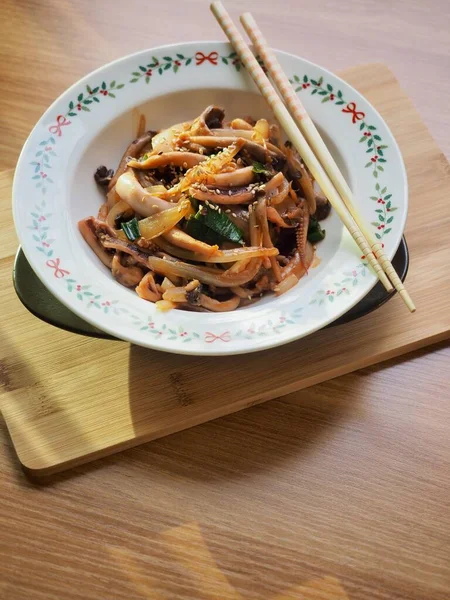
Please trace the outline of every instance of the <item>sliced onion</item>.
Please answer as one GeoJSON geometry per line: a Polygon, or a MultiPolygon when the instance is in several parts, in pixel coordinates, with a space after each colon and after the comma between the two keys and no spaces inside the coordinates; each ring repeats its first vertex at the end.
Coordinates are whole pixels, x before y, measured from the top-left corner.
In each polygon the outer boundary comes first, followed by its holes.
{"type": "Polygon", "coordinates": [[[160,287],[163,293],[167,291],[168,289],[176,287],[172,281],[166,277],[165,277],[162,282],[160,287]]]}
{"type": "Polygon", "coordinates": [[[243,271],[248,265],[251,259],[245,259],[243,260],[239,260],[234,263],[228,270],[229,273],[239,273],[243,271]]]}
{"type": "Polygon", "coordinates": [[[163,295],[163,299],[175,303],[183,303],[187,301],[186,296],[186,289],[184,286],[180,287],[175,287],[175,286],[167,290],[163,295]]]}
{"type": "Polygon", "coordinates": [[[269,136],[269,124],[267,120],[265,119],[259,119],[256,123],[254,127],[254,131],[258,133],[264,140],[268,140],[269,136]]]}
{"type": "Polygon", "coordinates": [[[163,185],[152,185],[145,187],[145,191],[154,196],[160,197],[161,198],[165,198],[167,195],[167,188],[163,185]]]}
{"type": "Polygon", "coordinates": [[[164,211],[159,212],[140,221],[139,222],[139,229],[141,236],[147,240],[150,240],[163,234],[171,229],[189,213],[191,209],[191,204],[189,200],[181,200],[178,204],[164,211]]]}
{"type": "Polygon", "coordinates": [[[165,300],[160,300],[156,302],[156,305],[157,309],[164,312],[170,310],[177,307],[175,303],[165,300]]]}
{"type": "Polygon", "coordinates": [[[187,301],[187,293],[191,292],[197,288],[201,283],[197,280],[193,280],[186,285],[178,287],[174,286],[168,289],[163,295],[163,300],[167,300],[173,302],[182,303],[187,301]]]}

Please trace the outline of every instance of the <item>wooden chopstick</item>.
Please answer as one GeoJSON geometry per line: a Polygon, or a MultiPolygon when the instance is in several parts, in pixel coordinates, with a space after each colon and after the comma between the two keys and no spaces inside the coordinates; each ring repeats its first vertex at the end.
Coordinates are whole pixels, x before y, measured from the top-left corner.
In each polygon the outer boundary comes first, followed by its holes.
{"type": "Polygon", "coordinates": [[[392,287],[386,275],[378,262],[367,241],[340,197],[324,169],[309,146],[286,107],[279,97],[272,85],[220,1],[216,1],[211,4],[211,10],[252,78],[271,108],[275,116],[282,126],[290,140],[299,153],[301,157],[351,235],[375,272],[377,276],[387,290],[391,291],[392,287]]]}
{"type": "Polygon", "coordinates": [[[309,115],[294,90],[276,57],[250,13],[245,13],[239,17],[243,26],[285,102],[295,121],[324,167],[327,173],[361,231],[369,243],[383,270],[390,279],[402,299],[411,312],[415,311],[414,304],[393,266],[385,254],[382,243],[377,240],[367,226],[355,204],[351,190],[309,115]]]}

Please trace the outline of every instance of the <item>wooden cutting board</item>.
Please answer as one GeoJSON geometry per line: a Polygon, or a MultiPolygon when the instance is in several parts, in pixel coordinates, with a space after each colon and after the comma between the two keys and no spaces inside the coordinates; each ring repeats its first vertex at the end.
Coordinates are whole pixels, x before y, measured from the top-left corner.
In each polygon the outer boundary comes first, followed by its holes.
{"type": "Polygon", "coordinates": [[[0,212],[2,227],[0,254],[1,335],[0,340],[0,407],[19,459],[26,470],[37,476],[47,475],[192,426],[267,400],[390,358],[449,337],[450,327],[450,209],[450,167],[392,74],[384,65],[364,65],[345,71],[342,76],[374,103],[391,128],[400,145],[407,166],[410,188],[410,210],[406,232],[411,258],[408,286],[418,311],[411,316],[397,296],[374,313],[349,324],[326,330],[280,348],[251,355],[223,358],[207,358],[171,355],[133,346],[124,342],[93,339],[65,332],[45,324],[27,312],[13,292],[11,273],[17,243],[10,210],[12,170],[0,175],[0,212]]]}

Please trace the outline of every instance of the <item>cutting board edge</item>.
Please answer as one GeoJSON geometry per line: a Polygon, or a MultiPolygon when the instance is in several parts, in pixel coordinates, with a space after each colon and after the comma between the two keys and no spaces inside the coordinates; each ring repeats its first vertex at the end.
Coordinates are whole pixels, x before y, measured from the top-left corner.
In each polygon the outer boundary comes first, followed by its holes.
{"type": "Polygon", "coordinates": [[[101,449],[56,463],[51,463],[41,466],[33,465],[26,459],[22,459],[21,452],[17,450],[14,441],[14,437],[9,428],[7,420],[4,416],[7,428],[23,471],[30,477],[38,479],[48,477],[58,473],[114,454],[182,431],[263,403],[310,387],[376,364],[381,364],[386,361],[444,341],[450,338],[450,327],[447,331],[441,332],[392,349],[347,365],[343,368],[339,367],[330,373],[313,376],[296,384],[291,384],[283,388],[278,388],[276,392],[260,396],[257,400],[241,401],[221,407],[211,413],[193,417],[180,427],[170,427],[157,433],[152,433],[129,439],[101,449]]]}

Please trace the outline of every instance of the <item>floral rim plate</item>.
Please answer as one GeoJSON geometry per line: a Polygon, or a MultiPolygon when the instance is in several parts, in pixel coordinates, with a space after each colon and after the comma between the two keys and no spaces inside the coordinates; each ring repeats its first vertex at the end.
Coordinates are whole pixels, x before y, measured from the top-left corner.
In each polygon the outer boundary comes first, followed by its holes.
{"type": "MultiPolygon", "coordinates": [[[[86,245],[78,232],[76,221],[97,211],[102,198],[92,176],[99,163],[115,167],[125,147],[134,136],[133,128],[137,111],[146,115],[148,127],[154,129],[196,116],[209,102],[224,105],[230,117],[249,114],[270,117],[268,109],[228,43],[204,42],[159,47],[122,58],[88,75],[62,94],[40,119],[25,144],[18,162],[13,189],[14,220],[22,248],[33,269],[51,293],[81,318],[115,337],[155,349],[178,353],[204,355],[238,354],[271,348],[306,336],[337,319],[362,299],[378,281],[334,213],[323,224],[327,232],[326,238],[317,248],[319,263],[295,288],[279,298],[269,297],[254,305],[230,313],[208,314],[179,311],[161,312],[115,281],[86,245]]],[[[394,255],[403,234],[408,206],[406,173],[399,149],[388,127],[376,110],[348,84],[323,68],[293,55],[277,52],[278,58],[351,185],[363,214],[390,258],[394,255]]]]}

